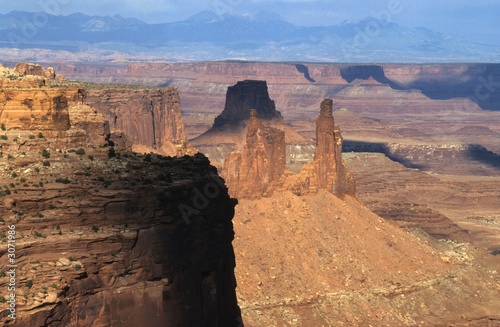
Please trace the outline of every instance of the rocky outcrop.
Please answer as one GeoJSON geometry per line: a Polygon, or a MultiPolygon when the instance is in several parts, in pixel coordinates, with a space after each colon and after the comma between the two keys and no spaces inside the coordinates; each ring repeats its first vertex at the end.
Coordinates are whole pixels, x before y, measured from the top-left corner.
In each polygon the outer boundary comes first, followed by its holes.
{"type": "Polygon", "coordinates": [[[48,80],[44,77],[38,76],[26,76],[20,73],[15,70],[5,67],[0,63],[0,88],[12,87],[19,88],[19,87],[23,88],[40,87],[45,86],[49,84],[48,80]]]}
{"type": "Polygon", "coordinates": [[[253,109],[250,112],[250,118],[247,129],[246,137],[246,141],[243,149],[229,153],[224,163],[221,175],[225,180],[232,196],[236,198],[243,198],[267,196],[286,171],[286,160],[285,133],[278,129],[263,125],[259,119],[257,110],[253,109]]]}
{"type": "Polygon", "coordinates": [[[274,190],[291,190],[297,195],[314,194],[323,189],[337,196],[355,195],[355,186],[354,177],[342,160],[342,138],[339,127],[335,125],[332,113],[332,99],[322,101],[320,115],[316,122],[316,148],[313,161],[305,165],[299,174],[290,173],[286,167],[286,152],[284,132],[268,126],[264,126],[257,118],[257,111],[252,109],[250,121],[248,125],[245,143],[242,149],[229,153],[224,162],[222,173],[230,190],[231,195],[240,198],[256,198],[272,195],[274,190]]]}
{"type": "Polygon", "coordinates": [[[85,104],[97,109],[110,123],[110,128],[113,133],[117,131],[125,133],[137,149],[145,152],[154,151],[167,155],[177,155],[180,151],[182,155],[195,152],[192,148],[188,147],[180,107],[180,98],[177,90],[173,88],[163,88],[161,89],[144,89],[140,90],[120,89],[88,90],[84,100],[85,104]]]}
{"type": "Polygon", "coordinates": [[[15,68],[15,71],[21,74],[26,75],[31,75],[44,77],[48,79],[64,79],[63,75],[56,74],[54,68],[52,67],[48,67],[47,69],[43,69],[43,67],[37,64],[29,63],[18,63],[15,68]]]}
{"type": "Polygon", "coordinates": [[[64,90],[58,89],[0,89],[0,123],[4,125],[7,130],[41,130],[64,131],[70,128],[68,108],[68,101],[64,90]]]}
{"type": "Polygon", "coordinates": [[[236,85],[229,87],[226,96],[226,103],[223,111],[214,121],[213,127],[217,128],[227,124],[235,126],[234,125],[246,120],[250,119],[250,110],[255,108],[258,119],[265,121],[276,119],[282,119],[281,114],[276,109],[275,103],[269,96],[267,85],[266,81],[260,81],[246,80],[237,83],[236,85]]]}
{"type": "Polygon", "coordinates": [[[211,161],[218,164],[222,164],[229,152],[234,150],[243,148],[246,141],[247,129],[249,122],[251,109],[255,110],[257,118],[264,124],[280,130],[284,132],[286,144],[306,144],[312,141],[305,138],[299,134],[286,124],[280,112],[276,110],[275,104],[269,95],[266,81],[248,80],[238,82],[238,83],[228,88],[226,96],[226,100],[223,112],[215,118],[213,125],[208,131],[189,141],[195,146],[204,153],[208,153],[211,161]],[[224,149],[220,146],[224,143],[224,149]]]}
{"type": "Polygon", "coordinates": [[[316,147],[313,161],[302,168],[299,177],[306,180],[306,187],[308,187],[310,192],[316,192],[320,189],[325,189],[338,196],[343,196],[346,194],[354,195],[355,191],[355,186],[353,174],[348,171],[347,167],[342,159],[342,138],[339,127],[335,125],[332,110],[333,101],[330,99],[326,99],[321,103],[320,114],[316,121],[316,147]]]}
{"type": "MultiPolygon", "coordinates": [[[[7,318],[8,303],[0,303],[1,324],[5,326],[175,326],[238,327],[241,321],[235,293],[234,255],[231,243],[234,235],[231,221],[236,201],[229,197],[223,183],[205,157],[201,155],[176,159],[153,156],[147,158],[118,150],[119,157],[108,158],[108,148],[85,148],[85,157],[74,153],[65,154],[49,149],[50,158],[46,159],[37,151],[24,154],[19,151],[8,152],[13,157],[0,159],[1,167],[12,166],[11,172],[2,168],[1,179],[10,192],[2,192],[0,209],[1,225],[6,232],[7,226],[15,225],[16,235],[17,280],[16,285],[17,317],[15,321],[7,318]],[[49,167],[41,163],[45,160],[49,162],[49,167]],[[28,183],[17,183],[24,178],[28,183]]],[[[7,242],[0,246],[0,263],[3,268],[7,265],[7,242]]],[[[7,289],[9,277],[1,276],[0,287],[7,289]]]]}

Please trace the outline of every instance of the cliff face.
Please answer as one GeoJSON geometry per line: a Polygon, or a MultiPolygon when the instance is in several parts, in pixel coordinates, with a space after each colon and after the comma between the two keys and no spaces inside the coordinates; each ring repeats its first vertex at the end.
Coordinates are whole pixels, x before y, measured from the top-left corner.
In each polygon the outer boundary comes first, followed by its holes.
{"type": "MultiPolygon", "coordinates": [[[[0,323],[6,326],[144,326],[240,327],[241,319],[235,292],[236,284],[234,275],[235,259],[231,243],[234,236],[232,221],[236,201],[230,197],[222,179],[217,176],[217,171],[203,155],[175,158],[155,155],[139,156],[126,149],[117,149],[114,154],[109,147],[94,147],[107,144],[110,136],[109,124],[98,110],[81,103],[84,90],[60,88],[0,89],[2,114],[0,120],[5,126],[0,143],[0,226],[6,232],[15,228],[16,261],[16,282],[15,286],[16,320],[8,318],[10,304],[0,300],[0,323]],[[79,151],[61,151],[80,147],[79,151]]],[[[139,93],[133,93],[127,102],[150,103],[141,117],[126,116],[136,128],[143,128],[140,118],[148,117],[153,120],[153,142],[162,149],[169,138],[185,140],[178,105],[178,93],[174,90],[147,92],[138,101],[139,93]],[[171,130],[157,130],[168,122],[172,123],[171,130]]],[[[0,267],[6,267],[9,263],[6,233],[0,233],[0,267]]],[[[7,289],[12,277],[0,272],[0,288],[7,289]]],[[[124,134],[116,132],[113,137],[124,143],[130,142],[124,134]]],[[[121,115],[123,108],[111,108],[109,114],[121,115]]],[[[4,294],[5,300],[14,301],[12,294],[4,294]]]]}
{"type": "Polygon", "coordinates": [[[59,89],[42,89],[38,90],[32,89],[0,89],[0,123],[4,124],[8,130],[46,130],[61,131],[68,130],[70,126],[68,108],[68,101],[64,91],[59,89]]]}
{"type": "Polygon", "coordinates": [[[139,148],[156,150],[161,153],[169,155],[176,155],[179,148],[186,147],[187,140],[180,110],[180,98],[177,90],[173,88],[163,88],[165,89],[151,90],[111,89],[99,90],[89,90],[86,95],[84,103],[97,109],[110,123],[111,132],[124,132],[133,144],[139,148]]]}
{"type": "MultiPolygon", "coordinates": [[[[85,148],[86,153],[93,156],[93,160],[71,153],[66,159],[61,152],[50,151],[50,167],[42,166],[42,156],[38,153],[23,155],[18,151],[9,152],[13,157],[8,163],[14,170],[2,169],[2,180],[5,186],[25,178],[29,184],[10,187],[9,195],[1,197],[0,216],[6,220],[0,225],[15,225],[17,234],[16,252],[19,278],[16,285],[18,311],[15,326],[194,326],[238,326],[239,310],[236,303],[234,271],[235,263],[231,243],[234,234],[231,221],[236,201],[230,199],[223,183],[203,156],[179,159],[152,158],[150,162],[123,152],[120,158],[108,159],[107,149],[85,148]],[[56,182],[52,175],[69,179],[69,183],[56,182]],[[141,176],[142,181],[134,182],[136,176],[141,176]]],[[[6,243],[0,246],[2,267],[7,266],[6,243]]],[[[10,326],[13,321],[5,318],[7,306],[1,303],[2,323],[10,326]]],[[[1,277],[0,284],[6,289],[9,277],[1,277]]],[[[7,165],[7,158],[2,160],[1,165],[7,165]]]]}
{"type": "Polygon", "coordinates": [[[234,198],[253,197],[260,197],[272,191],[272,185],[279,181],[287,170],[286,163],[285,133],[278,129],[263,125],[257,118],[259,113],[253,108],[250,112],[250,118],[247,129],[246,140],[243,150],[240,150],[229,153],[224,163],[221,175],[225,179],[231,194],[234,198]]]}

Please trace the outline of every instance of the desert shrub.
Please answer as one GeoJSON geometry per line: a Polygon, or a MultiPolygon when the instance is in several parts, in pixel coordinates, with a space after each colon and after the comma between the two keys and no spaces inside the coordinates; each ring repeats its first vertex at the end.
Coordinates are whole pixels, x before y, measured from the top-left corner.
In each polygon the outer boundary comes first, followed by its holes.
{"type": "Polygon", "coordinates": [[[82,268],[80,264],[76,264],[74,268],[76,269],[74,270],[80,270],[82,268]]]}
{"type": "Polygon", "coordinates": [[[83,155],[85,154],[85,150],[82,148],[80,148],[74,152],[78,155],[83,155]]]}
{"type": "Polygon", "coordinates": [[[29,139],[35,139],[35,136],[33,135],[29,135],[29,139]]]}
{"type": "Polygon", "coordinates": [[[39,131],[38,138],[44,138],[44,136],[41,131],[40,133],[39,131]]]}
{"type": "Polygon", "coordinates": [[[1,135],[0,138],[3,140],[8,140],[8,136],[6,135],[1,135]]]}
{"type": "Polygon", "coordinates": [[[2,123],[1,126],[1,130],[5,131],[6,129],[6,127],[4,123],[2,123]]]}
{"type": "Polygon", "coordinates": [[[29,289],[31,289],[33,285],[33,281],[32,280],[28,280],[26,283],[26,287],[29,289]]]}
{"type": "Polygon", "coordinates": [[[96,233],[99,231],[99,227],[98,227],[94,225],[95,226],[92,226],[91,230],[96,233]]]}
{"type": "Polygon", "coordinates": [[[94,159],[95,158],[91,155],[89,155],[88,158],[89,160],[93,161],[94,159]]]}
{"type": "Polygon", "coordinates": [[[48,150],[44,149],[42,152],[42,156],[47,159],[50,158],[50,152],[48,150]]]}
{"type": "Polygon", "coordinates": [[[43,161],[42,165],[43,163],[43,166],[47,167],[50,166],[50,162],[48,161],[43,161]]]}
{"type": "Polygon", "coordinates": [[[114,148],[115,147],[111,147],[108,151],[108,158],[116,157],[116,152],[114,148]]]}
{"type": "Polygon", "coordinates": [[[55,180],[57,183],[68,184],[70,183],[70,180],[67,178],[58,178],[55,180]]]}
{"type": "Polygon", "coordinates": [[[14,178],[16,178],[18,176],[17,173],[14,172],[10,175],[14,178]]]}

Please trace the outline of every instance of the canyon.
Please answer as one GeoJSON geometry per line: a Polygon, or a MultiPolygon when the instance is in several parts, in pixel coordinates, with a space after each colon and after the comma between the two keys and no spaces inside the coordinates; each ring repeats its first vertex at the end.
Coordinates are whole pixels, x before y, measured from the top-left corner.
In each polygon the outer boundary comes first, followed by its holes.
{"type": "MultiPolygon", "coordinates": [[[[4,119],[6,140],[1,140],[4,188],[0,216],[23,232],[17,250],[21,251],[22,323],[60,326],[76,322],[85,325],[176,324],[190,326],[252,326],[409,325],[494,326],[499,323],[499,244],[498,198],[498,113],[484,109],[495,105],[496,97],[493,93],[486,103],[478,103],[450,91],[443,100],[428,92],[432,85],[453,79],[461,93],[468,93],[478,76],[496,72],[486,65],[342,65],[217,62],[189,64],[147,63],[113,64],[50,64],[73,81],[36,76],[19,79],[43,78],[31,91],[48,90],[64,93],[60,107],[64,115],[52,121],[69,122],[69,128],[44,120],[43,138],[37,137],[39,124],[14,125],[11,118],[31,108],[19,101],[4,119]],[[50,149],[50,159],[42,159],[43,149],[50,149]],[[115,144],[116,156],[110,156],[110,144],[115,144]],[[76,147],[84,148],[85,156],[73,151],[76,147]],[[54,180],[57,171],[68,179],[54,180]],[[45,254],[38,249],[53,244],[45,254]],[[146,84],[151,87],[111,83],[146,84]]],[[[38,108],[53,108],[44,99],[38,108]]],[[[8,87],[5,92],[26,92],[8,87]]]]}
{"type": "MultiPolygon", "coordinates": [[[[114,147],[109,144],[113,126],[99,110],[83,103],[84,89],[47,86],[27,88],[23,79],[33,79],[9,70],[7,76],[15,76],[19,86],[0,89],[4,96],[1,111],[2,137],[0,141],[2,190],[0,194],[0,251],[1,323],[6,326],[133,326],[144,325],[221,326],[241,326],[241,318],[235,292],[236,283],[234,275],[235,259],[231,242],[234,237],[232,222],[236,200],[230,198],[223,182],[204,155],[174,157],[157,154],[139,154],[126,147],[114,147]],[[217,189],[217,193],[203,209],[196,205],[199,189],[205,190],[207,185],[217,189]],[[13,279],[15,284],[15,319],[7,316],[13,313],[8,302],[14,299],[4,292],[13,279]],[[15,277],[5,267],[15,262],[15,277]],[[11,244],[15,244],[15,258],[9,255],[11,244]]],[[[155,110],[162,119],[163,131],[168,131],[167,119],[175,119],[175,108],[157,105],[155,110]]],[[[163,135],[158,140],[173,143],[182,131],[182,121],[176,121],[174,133],[163,135]]],[[[160,96],[165,103],[178,104],[178,96],[174,90],[168,89],[160,96]]]]}

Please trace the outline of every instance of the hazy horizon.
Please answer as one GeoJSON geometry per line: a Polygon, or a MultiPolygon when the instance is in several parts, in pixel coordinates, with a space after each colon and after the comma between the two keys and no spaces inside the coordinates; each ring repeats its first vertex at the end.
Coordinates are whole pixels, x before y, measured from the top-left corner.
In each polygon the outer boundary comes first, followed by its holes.
{"type": "Polygon", "coordinates": [[[461,0],[450,3],[425,0],[417,2],[410,0],[377,0],[373,1],[363,0],[349,1],[343,0],[334,2],[321,0],[280,0],[276,1],[248,0],[221,0],[199,1],[188,0],[181,3],[170,1],[159,2],[151,0],[138,2],[127,0],[100,1],[90,0],[83,3],[71,2],[67,0],[57,0],[43,1],[28,0],[21,2],[8,2],[1,4],[0,13],[5,14],[15,10],[33,12],[44,12],[57,15],[67,15],[78,12],[89,15],[112,16],[117,14],[127,18],[135,18],[151,24],[182,21],[202,11],[212,11],[218,14],[255,14],[261,11],[275,12],[288,22],[302,26],[328,26],[338,24],[344,21],[359,21],[367,17],[379,18],[408,27],[424,27],[439,32],[463,37],[473,42],[496,45],[500,45],[500,22],[497,18],[500,13],[500,3],[492,0],[484,0],[471,3],[461,0]]]}

